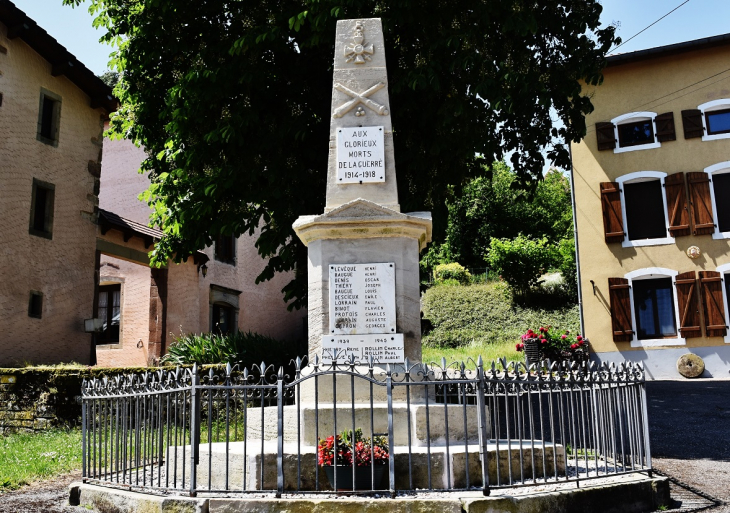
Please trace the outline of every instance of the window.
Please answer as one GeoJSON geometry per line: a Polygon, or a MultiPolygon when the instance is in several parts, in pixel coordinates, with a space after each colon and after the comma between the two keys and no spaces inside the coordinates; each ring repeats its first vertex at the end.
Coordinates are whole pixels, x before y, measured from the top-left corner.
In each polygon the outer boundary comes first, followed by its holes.
{"type": "Polygon", "coordinates": [[[622,278],[609,278],[609,286],[613,339],[617,342],[631,342],[632,347],[675,345],[684,345],[686,337],[699,336],[699,314],[694,317],[686,313],[682,318],[682,324],[678,327],[678,311],[680,302],[684,311],[695,313],[696,298],[694,272],[680,274],[673,270],[660,268],[646,268],[629,273],[622,278]]]}
{"type": "Polygon", "coordinates": [[[227,305],[213,304],[213,332],[221,335],[225,335],[233,332],[234,316],[233,308],[227,305]]]}
{"type": "Polygon", "coordinates": [[[653,112],[633,112],[616,117],[609,122],[602,122],[596,123],[597,144],[598,150],[606,150],[613,149],[614,153],[657,148],[661,147],[661,142],[676,140],[674,117],[672,112],[657,115],[653,112]]]}
{"type": "Polygon", "coordinates": [[[712,179],[713,187],[713,192],[715,200],[715,211],[717,215],[717,224],[719,232],[726,232],[730,231],[730,172],[714,175],[712,179]]]}
{"type": "Polygon", "coordinates": [[[660,179],[652,179],[644,181],[629,182],[624,184],[624,199],[627,218],[627,232],[629,241],[663,238],[667,236],[667,231],[662,185],[660,179]]]}
{"type": "Polygon", "coordinates": [[[730,238],[730,161],[726,161],[705,168],[704,173],[694,173],[693,185],[696,184],[697,191],[692,193],[698,197],[694,200],[698,218],[705,223],[706,228],[702,233],[712,233],[714,239],[723,239],[730,238]]]}
{"type": "Polygon", "coordinates": [[[51,239],[52,235],[54,208],[55,185],[38,180],[34,178],[33,180],[30,219],[29,233],[34,235],[51,239]]]}
{"type": "MultiPolygon", "coordinates": [[[[730,264],[725,264],[718,267],[717,270],[718,274],[720,274],[724,285],[721,289],[722,294],[723,298],[724,311],[725,319],[730,319],[730,303],[728,300],[730,297],[730,264]]],[[[730,343],[730,337],[726,334],[724,338],[725,343],[730,343]]]]}
{"type": "Polygon", "coordinates": [[[221,235],[217,237],[215,244],[215,258],[216,260],[235,265],[236,249],[236,238],[231,235],[221,235]]]}
{"type": "Polygon", "coordinates": [[[56,147],[58,146],[61,108],[61,96],[44,89],[41,89],[39,108],[37,135],[37,140],[49,145],[56,147]]]}
{"type": "Polygon", "coordinates": [[[650,118],[645,120],[617,125],[619,147],[635,146],[638,145],[655,143],[653,122],[650,118]]]}
{"type": "Polygon", "coordinates": [[[99,293],[97,307],[97,317],[101,319],[103,324],[102,331],[97,336],[97,343],[101,344],[118,343],[120,339],[121,305],[121,284],[99,286],[99,293]]]}
{"type": "Polygon", "coordinates": [[[211,284],[210,289],[209,303],[210,307],[209,311],[210,319],[210,331],[214,333],[223,334],[234,333],[238,331],[238,321],[240,297],[241,291],[234,290],[229,288],[211,284]]]}
{"type": "Polygon", "coordinates": [[[698,106],[697,109],[683,110],[682,115],[683,126],[685,139],[700,138],[704,141],[708,141],[720,139],[730,138],[730,99],[720,99],[704,103],[698,106]]]}
{"type": "Polygon", "coordinates": [[[36,291],[31,291],[29,300],[28,315],[29,317],[38,318],[42,318],[42,310],[43,296],[42,292],[36,291]]]}
{"type": "Polygon", "coordinates": [[[724,110],[705,112],[705,118],[708,135],[713,135],[730,133],[730,109],[726,109],[724,110]]]}
{"type": "Polygon", "coordinates": [[[673,338],[677,336],[677,330],[674,312],[674,304],[671,278],[659,278],[633,281],[633,298],[637,337],[639,340],[663,338],[673,338]]]}
{"type": "Polygon", "coordinates": [[[651,171],[643,171],[618,177],[615,183],[611,182],[601,183],[601,190],[607,242],[622,242],[623,247],[672,244],[675,236],[689,234],[688,216],[682,206],[685,202],[683,173],[678,174],[681,181],[681,196],[677,199],[673,197],[676,191],[673,186],[674,175],[667,177],[666,173],[651,171]],[[670,195],[672,210],[667,210],[667,195],[670,195]],[[664,180],[668,179],[666,188],[664,180]]]}

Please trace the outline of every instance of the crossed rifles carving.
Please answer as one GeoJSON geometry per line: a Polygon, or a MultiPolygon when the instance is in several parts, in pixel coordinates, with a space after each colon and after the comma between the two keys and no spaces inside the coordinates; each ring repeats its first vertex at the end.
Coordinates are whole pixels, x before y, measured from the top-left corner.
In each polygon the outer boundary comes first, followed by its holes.
{"type": "Polygon", "coordinates": [[[353,98],[334,110],[333,118],[340,118],[359,104],[363,104],[378,114],[383,115],[388,115],[389,113],[387,108],[368,98],[368,97],[386,86],[384,83],[380,82],[361,93],[358,93],[338,83],[333,84],[335,89],[353,98]]]}

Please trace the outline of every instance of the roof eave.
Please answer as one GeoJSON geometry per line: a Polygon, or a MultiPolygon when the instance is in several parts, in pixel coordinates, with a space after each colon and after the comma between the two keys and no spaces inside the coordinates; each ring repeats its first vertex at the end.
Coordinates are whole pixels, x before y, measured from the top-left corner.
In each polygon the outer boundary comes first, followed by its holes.
{"type": "Polygon", "coordinates": [[[611,67],[663,57],[675,55],[683,53],[722,46],[730,44],[730,33],[689,41],[621,54],[610,55],[606,57],[607,63],[607,67],[611,67]]]}

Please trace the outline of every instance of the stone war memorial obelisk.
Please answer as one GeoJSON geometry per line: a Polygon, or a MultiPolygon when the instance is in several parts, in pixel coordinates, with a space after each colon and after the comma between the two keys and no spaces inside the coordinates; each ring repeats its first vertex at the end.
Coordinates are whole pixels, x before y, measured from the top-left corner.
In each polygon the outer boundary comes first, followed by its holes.
{"type": "MultiPolygon", "coordinates": [[[[201,454],[211,450],[210,469],[213,486],[227,487],[226,475],[234,482],[245,479],[250,490],[277,488],[277,457],[285,463],[283,485],[287,489],[313,490],[316,486],[317,441],[348,429],[361,428],[365,436],[388,436],[394,467],[395,488],[445,488],[468,481],[470,471],[475,484],[481,455],[475,403],[449,408],[447,403],[436,404],[436,384],[430,371],[421,367],[419,253],[431,239],[431,213],[401,213],[398,201],[393,138],[383,33],[380,19],[338,20],[336,34],[325,213],[300,217],[292,227],[308,249],[308,365],[296,379],[295,404],[277,406],[246,408],[246,436],[251,446],[262,449],[250,451],[244,461],[232,454],[247,454],[237,443],[217,444],[201,448],[201,454]],[[392,386],[390,396],[385,385],[388,367],[402,381],[408,366],[408,382],[424,382],[424,386],[392,386]],[[370,376],[379,383],[373,385],[366,377],[370,376]]],[[[199,465],[198,478],[209,479],[205,465],[199,465]]],[[[489,436],[489,426],[483,426],[482,436],[489,436]]]]}
{"type": "Polygon", "coordinates": [[[398,198],[391,115],[383,33],[380,19],[338,20],[336,33],[325,212],[319,215],[302,216],[292,226],[308,249],[308,352],[310,363],[316,354],[323,363],[348,361],[351,357],[365,365],[371,357],[378,365],[421,362],[419,253],[431,239],[431,215],[426,212],[401,214],[398,198]]]}

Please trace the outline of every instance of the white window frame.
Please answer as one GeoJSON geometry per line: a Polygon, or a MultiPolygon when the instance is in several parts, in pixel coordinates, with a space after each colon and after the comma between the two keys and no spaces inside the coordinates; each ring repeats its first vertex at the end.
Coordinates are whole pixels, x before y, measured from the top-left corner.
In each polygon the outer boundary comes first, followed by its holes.
{"type": "Polygon", "coordinates": [[[611,120],[611,122],[614,126],[614,134],[616,145],[614,149],[614,153],[621,153],[633,151],[660,148],[661,144],[657,139],[655,118],[658,115],[654,112],[650,112],[633,112],[621,115],[611,120]],[[653,125],[654,142],[640,145],[621,147],[620,144],[618,129],[619,125],[641,121],[645,121],[650,119],[653,125]]]}
{"type": "Polygon", "coordinates": [[[625,234],[625,238],[622,243],[622,247],[633,247],[663,245],[674,244],[674,237],[670,235],[669,228],[669,221],[667,218],[667,209],[665,189],[665,179],[667,173],[656,171],[639,171],[618,177],[616,181],[619,185],[621,200],[621,204],[623,223],[623,229],[625,234]],[[633,241],[629,239],[628,225],[624,189],[624,184],[628,184],[654,180],[659,178],[662,194],[663,213],[665,218],[665,227],[667,236],[662,238],[637,240],[633,241]]]}
{"type": "MultiPolygon", "coordinates": [[[[728,305],[728,301],[727,292],[725,284],[725,274],[730,272],[730,263],[724,264],[717,267],[716,271],[720,273],[722,281],[722,291],[724,303],[725,316],[726,322],[730,317],[730,305],[728,305]]],[[[724,337],[724,341],[726,344],[730,344],[730,330],[728,330],[728,334],[724,337]]]]}
{"type": "MultiPolygon", "coordinates": [[[[730,231],[721,232],[719,228],[719,223],[717,219],[717,205],[714,190],[714,182],[711,182],[709,189],[710,189],[710,193],[712,206],[712,211],[714,218],[715,226],[715,230],[712,236],[713,239],[730,239],[730,231]]],[[[721,162],[708,167],[703,170],[711,181],[715,174],[716,175],[730,173],[730,161],[724,161],[726,162],[721,162]]]]}
{"type": "Polygon", "coordinates": [[[633,336],[631,343],[631,347],[644,347],[677,346],[686,345],[686,339],[681,336],[680,327],[680,322],[676,284],[676,276],[680,273],[670,269],[653,267],[640,269],[628,273],[623,277],[629,280],[631,313],[633,336]],[[638,325],[635,317],[635,313],[633,285],[633,281],[670,277],[672,282],[673,290],[673,298],[675,318],[675,327],[677,334],[677,339],[650,339],[638,340],[638,325]]]}
{"type": "Polygon", "coordinates": [[[718,99],[702,104],[697,107],[701,112],[703,131],[702,141],[710,141],[730,138],[730,133],[709,135],[705,114],[713,111],[730,109],[730,99],[718,99]]]}

